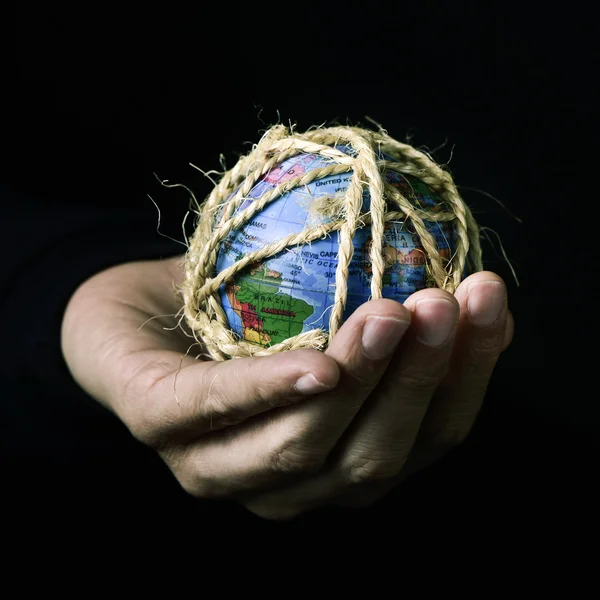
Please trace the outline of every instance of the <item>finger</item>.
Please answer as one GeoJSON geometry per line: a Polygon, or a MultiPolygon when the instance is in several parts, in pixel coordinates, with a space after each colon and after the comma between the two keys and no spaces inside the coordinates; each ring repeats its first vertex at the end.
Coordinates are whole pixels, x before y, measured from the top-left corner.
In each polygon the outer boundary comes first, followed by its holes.
{"type": "Polygon", "coordinates": [[[294,451],[298,452],[307,447],[321,452],[324,459],[334,446],[356,414],[377,385],[387,368],[396,348],[410,325],[411,313],[401,303],[385,298],[365,303],[355,311],[333,339],[326,352],[327,356],[335,360],[340,370],[340,378],[336,388],[300,404],[286,408],[282,413],[285,418],[280,421],[282,428],[281,437],[287,437],[285,431],[291,428],[299,433],[294,451]]]}
{"type": "MultiPolygon", "coordinates": [[[[412,474],[429,466],[442,455],[447,448],[443,446],[439,448],[424,448],[417,437],[416,447],[410,454],[404,467],[399,476],[387,481],[369,483],[369,485],[355,486],[346,492],[335,501],[342,506],[354,507],[368,506],[386,494],[412,474]]],[[[511,343],[514,335],[514,321],[512,313],[508,310],[505,331],[502,347],[502,351],[506,350],[511,343]]],[[[435,393],[432,402],[435,406],[435,393]]],[[[427,423],[427,414],[424,421],[427,423]]]]}
{"type": "MultiPolygon", "coordinates": [[[[140,362],[147,366],[130,381],[129,389],[125,391],[132,398],[127,404],[130,411],[138,411],[136,417],[128,420],[139,424],[138,437],[142,437],[146,431],[157,438],[171,437],[175,434],[193,439],[202,434],[235,424],[269,410],[303,400],[308,396],[335,388],[340,374],[336,361],[316,350],[301,349],[266,357],[236,359],[220,362],[199,362],[186,356],[182,361],[181,354],[161,352],[161,361],[155,364],[151,358],[140,362]]],[[[152,445],[152,440],[143,439],[152,445]]]]}
{"type": "MultiPolygon", "coordinates": [[[[389,390],[398,389],[398,382],[392,383],[402,370],[394,371],[395,364],[391,364],[389,369],[390,375],[385,377],[377,391],[377,402],[367,403],[353,424],[349,434],[344,436],[342,441],[346,450],[340,462],[341,467],[335,472],[329,470],[308,481],[299,483],[285,490],[276,491],[246,500],[245,504],[252,512],[268,518],[288,518],[306,511],[334,498],[336,503],[346,506],[363,506],[371,504],[401,482],[410,473],[432,462],[430,454],[420,454],[420,458],[406,462],[415,439],[423,414],[429,415],[428,403],[421,401],[421,411],[415,403],[412,419],[393,414],[396,407],[401,411],[401,403],[386,403],[385,398],[393,397],[389,390]],[[366,432],[364,415],[369,415],[373,429],[370,435],[361,441],[360,436],[366,432]],[[385,429],[391,436],[386,439],[385,429]],[[386,449],[383,454],[377,447],[386,449]],[[377,419],[378,408],[381,412],[377,419]],[[397,427],[397,434],[392,433],[397,427]],[[404,440],[400,445],[397,440],[404,440]],[[387,387],[388,393],[383,393],[387,387]]],[[[453,354],[452,333],[446,343],[441,345],[442,354],[439,358],[437,376],[430,377],[429,393],[424,395],[431,403],[435,397],[433,393],[453,354]]],[[[420,341],[407,336],[401,347],[402,356],[415,356],[414,349],[405,353],[404,346],[420,341]]],[[[434,373],[436,361],[428,357],[426,348],[421,363],[430,364],[434,373]]],[[[419,293],[433,300],[436,295],[445,296],[435,289],[419,293]]],[[[458,318],[458,303],[454,300],[454,320],[455,332],[458,318]]],[[[511,324],[507,323],[505,339],[512,337],[511,324]]],[[[420,319],[413,315],[413,329],[417,329],[420,319]]],[[[438,339],[445,337],[440,328],[429,333],[437,333],[438,339]]],[[[415,294],[407,304],[409,308],[420,296],[415,294]]],[[[422,332],[420,338],[427,337],[427,332],[422,332]]],[[[427,375],[419,379],[426,381],[427,375]]],[[[446,300],[453,302],[447,295],[446,300]]],[[[433,341],[435,350],[435,334],[433,341]]]]}
{"type": "Polygon", "coordinates": [[[202,494],[224,495],[264,486],[271,487],[288,483],[289,477],[314,473],[323,463],[348,424],[379,381],[410,322],[410,312],[398,302],[383,299],[366,303],[354,312],[335,337],[327,350],[326,357],[336,363],[340,371],[340,379],[335,389],[291,406],[283,407],[264,415],[259,419],[245,422],[199,440],[186,460],[186,471],[193,480],[185,488],[202,490],[202,494]]]}
{"type": "Polygon", "coordinates": [[[461,314],[449,372],[432,401],[420,432],[419,443],[439,454],[461,442],[469,433],[480,409],[493,371],[499,356],[506,344],[507,334],[512,335],[512,327],[508,322],[507,296],[505,284],[499,276],[490,272],[480,272],[467,278],[459,287],[455,295],[461,307],[461,314]]]}
{"type": "Polygon", "coordinates": [[[413,445],[432,396],[447,371],[459,315],[459,305],[452,295],[440,289],[429,289],[414,293],[404,305],[413,312],[410,334],[395,357],[372,400],[364,407],[343,439],[343,453],[339,460],[340,469],[351,484],[391,479],[400,473],[413,445]]]}
{"type": "Polygon", "coordinates": [[[404,305],[413,312],[411,328],[389,366],[374,395],[363,407],[340,441],[341,446],[331,458],[336,464],[315,477],[282,490],[273,491],[247,500],[245,504],[252,511],[263,516],[283,517],[299,513],[345,495],[361,502],[366,498],[369,502],[385,493],[402,470],[415,440],[420,425],[434,391],[446,372],[459,315],[459,306],[455,299],[444,291],[431,289],[415,293],[404,305]]]}

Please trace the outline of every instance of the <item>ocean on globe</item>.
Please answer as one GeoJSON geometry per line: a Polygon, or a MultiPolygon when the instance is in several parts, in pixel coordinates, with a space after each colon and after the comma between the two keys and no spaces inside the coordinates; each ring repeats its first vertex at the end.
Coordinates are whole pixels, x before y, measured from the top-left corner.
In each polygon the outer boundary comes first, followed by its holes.
{"type": "MultiPolygon", "coordinates": [[[[338,231],[326,237],[302,246],[293,247],[243,270],[231,281],[220,287],[220,299],[231,329],[244,340],[267,347],[312,329],[329,330],[329,316],[334,302],[338,247],[338,231]]],[[[331,175],[313,181],[305,186],[294,188],[266,206],[241,228],[232,232],[220,247],[216,267],[217,274],[245,256],[280,238],[329,220],[310,211],[310,204],[320,197],[344,194],[353,175],[351,171],[340,175],[331,175]]],[[[382,297],[404,302],[415,291],[431,286],[426,270],[426,256],[419,237],[408,221],[386,222],[383,251],[386,267],[383,279],[382,297]]],[[[354,253],[348,276],[348,293],[344,319],[370,299],[371,269],[369,254],[371,227],[367,226],[357,230],[353,239],[354,253]]],[[[331,165],[331,159],[316,154],[299,154],[285,161],[259,180],[237,210],[241,211],[267,191],[310,170],[331,165]]],[[[397,188],[413,205],[431,211],[443,210],[444,204],[441,198],[416,177],[389,170],[383,174],[386,181],[397,188]]],[[[449,260],[455,247],[456,235],[453,227],[447,223],[425,221],[426,228],[434,236],[441,258],[449,260]]],[[[369,211],[369,192],[365,191],[363,197],[363,212],[369,211]]],[[[352,154],[348,147],[338,146],[339,150],[352,154]]]]}

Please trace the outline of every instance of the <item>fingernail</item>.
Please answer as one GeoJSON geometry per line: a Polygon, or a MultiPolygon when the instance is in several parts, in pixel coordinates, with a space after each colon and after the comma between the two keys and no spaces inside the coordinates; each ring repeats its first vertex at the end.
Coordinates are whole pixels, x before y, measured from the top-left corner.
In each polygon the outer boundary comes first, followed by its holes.
{"type": "Polygon", "coordinates": [[[392,355],[409,325],[408,321],[402,320],[392,317],[369,316],[366,319],[363,329],[362,342],[364,354],[369,358],[375,360],[380,360],[388,357],[392,355]]]}
{"type": "Polygon", "coordinates": [[[299,394],[308,395],[319,393],[331,389],[331,386],[321,383],[313,374],[309,373],[302,376],[295,382],[294,387],[299,394]]]}
{"type": "Polygon", "coordinates": [[[446,343],[451,336],[456,326],[458,317],[458,308],[454,303],[449,300],[441,299],[426,299],[417,301],[415,308],[418,316],[415,324],[416,334],[417,338],[423,343],[429,346],[434,347],[440,346],[446,343]]]}
{"type": "Polygon", "coordinates": [[[471,321],[476,325],[483,326],[489,326],[496,322],[501,316],[506,304],[506,291],[503,283],[496,281],[477,281],[470,284],[468,290],[468,295],[467,306],[471,321]],[[477,287],[477,293],[474,292],[477,287]]]}

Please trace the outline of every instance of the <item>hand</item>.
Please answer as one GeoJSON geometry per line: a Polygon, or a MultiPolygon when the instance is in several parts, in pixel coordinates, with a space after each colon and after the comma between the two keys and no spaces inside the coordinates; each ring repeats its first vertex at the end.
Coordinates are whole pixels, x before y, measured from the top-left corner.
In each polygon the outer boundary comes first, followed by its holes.
{"type": "MultiPolygon", "coordinates": [[[[513,340],[514,320],[507,306],[506,289],[502,279],[490,272],[479,272],[463,281],[454,296],[438,289],[423,290],[413,294],[403,306],[384,300],[372,301],[358,309],[342,328],[327,351],[338,362],[342,374],[336,390],[285,410],[287,414],[305,412],[306,420],[333,421],[346,411],[353,414],[353,421],[339,424],[346,428],[323,468],[315,475],[288,487],[261,494],[248,494],[241,496],[247,508],[259,515],[274,518],[292,517],[320,505],[334,503],[353,507],[372,504],[409,475],[429,465],[464,440],[473,425],[482,403],[493,370],[500,354],[513,340]],[[411,327],[403,337],[402,326],[387,322],[386,334],[380,333],[380,348],[395,353],[382,377],[379,362],[370,360],[364,353],[373,355],[365,345],[366,324],[379,318],[411,320],[411,327]],[[340,400],[345,406],[336,405],[340,400]]],[[[311,439],[312,448],[328,444],[325,436],[311,439]]]]}
{"type": "MultiPolygon", "coordinates": [[[[117,414],[139,440],[155,448],[187,491],[201,497],[234,497],[258,514],[270,517],[292,516],[322,503],[354,501],[368,490],[369,499],[394,483],[402,473],[416,437],[418,446],[442,448],[463,438],[473,422],[498,355],[511,336],[510,318],[505,342],[506,305],[493,326],[481,327],[471,322],[467,312],[462,312],[457,343],[453,345],[458,305],[453,297],[439,290],[426,290],[414,295],[404,306],[388,300],[373,301],[360,308],[342,328],[325,354],[307,349],[264,358],[244,359],[217,363],[184,356],[192,340],[175,327],[178,308],[172,285],[181,278],[180,256],[170,260],[132,263],[115,267],[93,277],[74,294],[64,316],[62,339],[64,356],[75,379],[93,397],[117,414]],[[444,320],[450,323],[448,341],[433,349],[418,339],[438,330],[444,320]],[[361,343],[367,323],[375,326],[375,346],[361,343]],[[393,351],[413,318],[413,325],[392,360],[393,351]],[[451,361],[452,370],[442,378],[451,361]],[[172,315],[151,320],[156,315],[172,315]]],[[[465,307],[468,284],[486,278],[499,281],[493,274],[479,273],[463,283],[456,296],[465,307]]],[[[484,298],[487,291],[472,285],[470,299],[484,298]]],[[[502,282],[496,287],[505,295],[502,282]]]]}

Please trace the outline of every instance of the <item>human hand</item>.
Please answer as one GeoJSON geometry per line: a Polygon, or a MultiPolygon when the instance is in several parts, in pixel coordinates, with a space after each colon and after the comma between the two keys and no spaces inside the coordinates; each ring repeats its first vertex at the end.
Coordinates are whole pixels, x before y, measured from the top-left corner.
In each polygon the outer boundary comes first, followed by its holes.
{"type": "MultiPolygon", "coordinates": [[[[489,381],[499,356],[511,344],[515,323],[507,305],[506,288],[501,278],[490,272],[479,272],[465,279],[453,296],[439,289],[422,290],[412,295],[403,305],[385,300],[372,301],[358,309],[341,329],[326,352],[340,364],[341,378],[335,390],[284,410],[288,414],[304,414],[306,421],[338,423],[337,433],[344,430],[323,467],[314,475],[287,487],[260,494],[243,494],[242,499],[247,508],[259,515],[272,518],[288,518],[324,504],[335,504],[354,507],[370,505],[411,474],[428,466],[466,438],[482,405],[489,381]],[[365,323],[379,319],[390,319],[379,340],[381,350],[387,348],[389,364],[382,375],[383,364],[369,359],[364,337],[365,323]],[[411,319],[410,327],[404,335],[401,323],[411,319]]],[[[330,429],[327,433],[310,439],[310,447],[324,450],[335,436],[330,429]]]]}
{"type": "MultiPolygon", "coordinates": [[[[483,397],[490,373],[503,346],[504,326],[509,316],[505,305],[500,319],[487,329],[474,325],[463,311],[459,339],[452,352],[458,305],[453,297],[439,290],[425,290],[413,296],[404,306],[388,300],[371,301],[359,309],[342,328],[325,354],[310,350],[299,350],[268,357],[217,362],[196,360],[184,355],[191,341],[165,317],[144,322],[156,315],[175,315],[179,308],[172,287],[181,277],[180,257],[168,260],[133,263],[117,266],[93,277],[74,294],[65,313],[62,335],[63,353],[74,377],[89,394],[121,417],[136,438],[156,449],[186,491],[201,497],[235,497],[255,513],[270,517],[289,517],[323,503],[353,501],[379,494],[401,477],[418,429],[420,445],[442,448],[466,435],[483,397]],[[417,338],[441,326],[445,320],[451,324],[448,341],[440,347],[430,349],[417,338]],[[366,346],[370,356],[363,353],[363,326],[368,322],[385,326],[378,332],[379,347],[366,346]],[[392,353],[413,315],[413,326],[393,360],[392,353]],[[420,423],[435,389],[437,393],[424,421],[420,423]],[[451,356],[455,367],[443,378],[451,356]],[[443,300],[439,308],[432,300],[443,300]]],[[[456,298],[466,307],[466,288],[474,279],[459,288],[456,298]]],[[[499,280],[492,274],[479,274],[472,277],[499,280]]],[[[507,339],[511,336],[510,320],[507,339]]]]}

